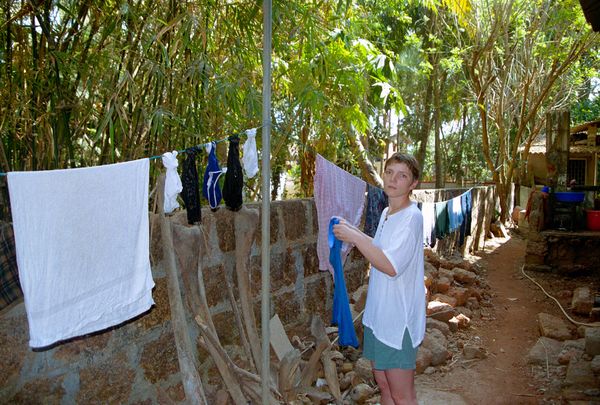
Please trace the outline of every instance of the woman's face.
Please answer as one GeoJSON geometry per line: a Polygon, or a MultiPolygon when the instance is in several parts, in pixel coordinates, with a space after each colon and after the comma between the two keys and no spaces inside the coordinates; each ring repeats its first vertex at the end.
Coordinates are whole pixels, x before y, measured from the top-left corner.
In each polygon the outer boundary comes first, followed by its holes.
{"type": "Polygon", "coordinates": [[[417,186],[419,180],[415,180],[411,171],[405,163],[399,163],[393,162],[388,164],[384,172],[383,180],[384,184],[384,190],[388,196],[391,198],[407,195],[417,186]]]}

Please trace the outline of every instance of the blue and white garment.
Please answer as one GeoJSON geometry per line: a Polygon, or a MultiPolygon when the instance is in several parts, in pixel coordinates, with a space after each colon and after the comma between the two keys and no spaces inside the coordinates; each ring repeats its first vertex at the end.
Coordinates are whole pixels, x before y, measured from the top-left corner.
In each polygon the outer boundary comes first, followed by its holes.
{"type": "Polygon", "coordinates": [[[212,210],[216,209],[220,203],[222,198],[221,190],[218,181],[220,177],[224,172],[220,167],[215,151],[216,151],[216,142],[211,142],[206,148],[208,155],[208,163],[205,171],[202,191],[205,198],[209,201],[209,205],[212,210]]]}

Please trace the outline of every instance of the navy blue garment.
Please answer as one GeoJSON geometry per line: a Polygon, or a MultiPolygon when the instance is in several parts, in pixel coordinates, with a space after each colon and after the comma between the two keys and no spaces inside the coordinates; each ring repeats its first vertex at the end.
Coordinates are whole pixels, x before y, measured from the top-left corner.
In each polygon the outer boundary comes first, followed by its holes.
{"type": "Polygon", "coordinates": [[[216,143],[212,142],[210,151],[208,157],[208,163],[205,171],[202,191],[204,196],[209,202],[210,207],[212,210],[216,210],[221,201],[222,195],[220,187],[218,183],[219,178],[223,173],[220,167],[216,154],[216,143]]]}
{"type": "Polygon", "coordinates": [[[334,291],[332,317],[332,325],[338,325],[338,340],[340,346],[352,346],[357,348],[359,345],[356,333],[354,328],[352,316],[350,309],[348,296],[345,284],[341,254],[342,241],[336,238],[333,232],[333,226],[339,223],[338,219],[334,217],[330,221],[328,239],[330,251],[329,259],[334,271],[334,291]]]}
{"type": "Polygon", "coordinates": [[[459,246],[462,246],[464,242],[466,236],[471,236],[472,208],[472,199],[471,190],[470,190],[461,195],[461,205],[464,216],[463,224],[461,224],[459,238],[459,246]]]}
{"type": "Polygon", "coordinates": [[[225,178],[222,192],[226,207],[233,211],[237,211],[242,207],[243,201],[243,173],[239,155],[239,137],[235,134],[230,140],[227,163],[227,171],[225,174],[225,178]]]}
{"type": "Polygon", "coordinates": [[[367,200],[364,233],[374,238],[383,209],[388,206],[388,200],[387,196],[381,188],[368,184],[367,185],[367,200]]]}
{"type": "Polygon", "coordinates": [[[186,149],[187,156],[183,163],[182,176],[182,191],[181,195],[186,209],[188,224],[192,225],[198,222],[201,222],[201,210],[199,188],[199,182],[196,161],[196,154],[198,151],[195,146],[187,150],[186,149]]]}

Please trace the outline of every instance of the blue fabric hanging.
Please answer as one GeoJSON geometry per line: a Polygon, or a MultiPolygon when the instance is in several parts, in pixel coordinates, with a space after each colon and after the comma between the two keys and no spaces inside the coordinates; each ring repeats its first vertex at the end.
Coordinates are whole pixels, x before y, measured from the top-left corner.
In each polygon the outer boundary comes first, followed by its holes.
{"type": "Polygon", "coordinates": [[[210,208],[214,210],[219,206],[222,198],[222,193],[218,181],[223,172],[220,167],[216,154],[216,143],[212,141],[208,157],[208,163],[205,171],[202,191],[204,196],[209,202],[210,208]]]}
{"type": "Polygon", "coordinates": [[[334,270],[334,295],[333,300],[332,325],[338,325],[339,346],[352,346],[358,348],[359,344],[353,323],[352,315],[350,309],[348,296],[345,284],[341,254],[342,241],[336,238],[333,232],[333,226],[339,223],[339,219],[334,217],[330,221],[329,225],[328,242],[330,250],[329,260],[334,270]]]}

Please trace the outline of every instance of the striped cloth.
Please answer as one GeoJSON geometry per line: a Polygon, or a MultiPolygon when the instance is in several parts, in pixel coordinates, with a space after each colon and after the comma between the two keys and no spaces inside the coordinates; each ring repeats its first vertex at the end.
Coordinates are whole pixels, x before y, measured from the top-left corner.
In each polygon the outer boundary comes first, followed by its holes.
{"type": "Polygon", "coordinates": [[[1,223],[0,226],[0,309],[3,309],[16,300],[22,297],[23,295],[20,285],[16,257],[15,244],[13,230],[11,224],[7,223],[1,223]]]}

